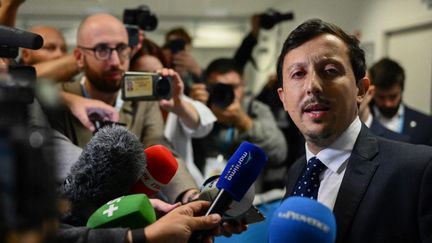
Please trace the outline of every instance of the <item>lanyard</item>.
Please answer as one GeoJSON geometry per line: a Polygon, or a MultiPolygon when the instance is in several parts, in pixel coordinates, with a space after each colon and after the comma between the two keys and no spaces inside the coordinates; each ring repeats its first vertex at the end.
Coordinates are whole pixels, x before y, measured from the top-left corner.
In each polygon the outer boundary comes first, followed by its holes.
{"type": "MultiPolygon", "coordinates": [[[[83,97],[87,98],[92,99],[92,98],[88,92],[85,87],[85,81],[86,81],[84,76],[83,76],[80,81],[80,85],[83,96],[83,97]]],[[[118,112],[120,112],[122,106],[124,101],[122,99],[120,95],[117,95],[117,98],[114,107],[117,111],[118,112]]]]}

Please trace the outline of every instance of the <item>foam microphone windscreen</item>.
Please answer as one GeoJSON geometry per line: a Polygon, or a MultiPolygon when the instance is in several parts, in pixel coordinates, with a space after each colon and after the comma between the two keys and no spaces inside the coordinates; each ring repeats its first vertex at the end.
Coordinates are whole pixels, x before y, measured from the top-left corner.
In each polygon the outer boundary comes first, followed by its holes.
{"type": "Polygon", "coordinates": [[[18,47],[32,49],[38,49],[42,47],[43,45],[43,39],[40,35],[30,32],[11,27],[4,26],[0,25],[0,46],[13,47],[18,47]]]}
{"type": "Polygon", "coordinates": [[[123,196],[109,201],[93,213],[88,220],[86,226],[90,228],[101,228],[122,227],[134,229],[139,228],[143,228],[155,222],[156,220],[156,213],[148,198],[145,194],[135,194],[133,195],[123,196]]]}
{"type": "Polygon", "coordinates": [[[161,145],[155,145],[145,149],[144,152],[147,158],[147,164],[145,169],[142,175],[138,181],[132,188],[130,191],[131,194],[138,193],[144,193],[149,196],[153,196],[155,194],[168,184],[175,175],[177,171],[178,167],[178,163],[176,159],[173,155],[170,150],[165,147],[161,145]]]}
{"type": "Polygon", "coordinates": [[[243,142],[228,161],[216,185],[218,189],[223,189],[231,195],[235,201],[240,201],[256,179],[267,161],[267,156],[263,150],[254,144],[247,142],[243,142]]]}
{"type": "Polygon", "coordinates": [[[65,180],[62,190],[62,193],[71,203],[72,208],[80,208],[85,207],[90,213],[111,199],[125,195],[138,180],[144,172],[146,164],[146,158],[143,152],[143,145],[136,136],[123,127],[118,125],[112,125],[101,128],[92,138],[83,150],[77,162],[72,166],[71,171],[65,180]]]}
{"type": "Polygon", "coordinates": [[[284,200],[279,208],[275,212],[269,226],[269,243],[278,243],[282,242],[287,243],[308,243],[312,242],[317,243],[331,243],[335,242],[336,236],[336,221],[332,212],[329,208],[313,199],[302,197],[293,196],[284,200]]]}

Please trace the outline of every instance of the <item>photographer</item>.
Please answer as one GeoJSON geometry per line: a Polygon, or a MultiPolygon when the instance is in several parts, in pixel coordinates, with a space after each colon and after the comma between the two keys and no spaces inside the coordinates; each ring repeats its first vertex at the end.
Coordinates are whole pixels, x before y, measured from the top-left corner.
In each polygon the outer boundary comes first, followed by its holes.
{"type": "MultiPolygon", "coordinates": [[[[124,123],[128,129],[138,137],[145,147],[157,144],[167,144],[163,135],[163,122],[157,102],[151,101],[141,102],[123,101],[120,96],[120,91],[122,76],[129,68],[131,49],[128,44],[128,35],[122,22],[113,16],[106,14],[96,14],[85,18],[78,29],[77,42],[77,48],[73,51],[78,65],[84,72],[82,79],[71,83],[63,83],[62,87],[64,91],[87,98],[95,99],[113,107],[119,112],[119,122],[124,123]]],[[[92,136],[92,132],[85,127],[67,110],[60,114],[51,114],[50,121],[54,127],[79,147],[85,146],[92,136]]],[[[179,170],[171,183],[165,188],[164,192],[170,202],[179,201],[186,201],[189,194],[196,186],[193,179],[187,171],[183,163],[179,163],[179,170]]],[[[103,116],[98,118],[103,121],[103,116]]]]}
{"type": "Polygon", "coordinates": [[[252,56],[252,52],[254,48],[258,43],[258,39],[259,35],[261,29],[268,30],[273,28],[277,24],[283,21],[292,20],[294,16],[291,12],[281,13],[272,9],[270,9],[262,13],[258,14],[253,14],[250,20],[251,30],[242,41],[242,42],[238,49],[237,49],[233,58],[237,61],[241,68],[244,69],[248,61],[251,61],[253,66],[257,68],[255,60],[252,56]]]}
{"type": "Polygon", "coordinates": [[[165,36],[165,43],[163,49],[165,56],[168,61],[168,67],[170,67],[177,71],[181,76],[185,83],[185,94],[189,94],[189,90],[193,84],[201,82],[202,74],[202,69],[198,62],[192,55],[192,38],[186,30],[182,27],[177,27],[167,32],[165,36]]]}
{"type": "MultiPolygon", "coordinates": [[[[217,120],[211,133],[206,137],[194,140],[194,153],[195,161],[203,166],[204,162],[213,163],[214,159],[220,155],[227,159],[242,141],[248,141],[256,144],[262,148],[267,154],[269,158],[268,166],[271,167],[279,165],[283,162],[287,154],[286,143],[284,138],[277,126],[269,108],[262,103],[244,95],[245,83],[242,77],[242,70],[239,66],[233,59],[222,58],[214,60],[210,63],[206,70],[207,79],[206,83],[210,92],[202,85],[196,85],[192,88],[191,97],[199,100],[204,103],[207,103],[217,118],[217,120]]],[[[267,190],[266,186],[258,182],[255,189],[259,192],[267,190]]],[[[271,175],[273,179],[277,176],[271,175]]]]}
{"type": "MultiPolygon", "coordinates": [[[[171,143],[176,151],[184,160],[189,171],[194,178],[196,183],[200,186],[204,181],[203,175],[194,163],[191,138],[198,138],[206,136],[212,129],[216,118],[206,105],[196,100],[191,99],[184,94],[184,84],[181,78],[180,77],[173,79],[173,98],[169,100],[161,99],[159,104],[163,112],[169,112],[166,116],[164,134],[171,143]]],[[[163,66],[163,56],[160,55],[161,49],[155,44],[147,39],[144,39],[141,50],[131,59],[131,71],[152,72],[156,70],[162,70],[163,66]]],[[[171,73],[170,76],[178,76],[179,74],[173,70],[169,69],[163,71],[171,73]]]]}

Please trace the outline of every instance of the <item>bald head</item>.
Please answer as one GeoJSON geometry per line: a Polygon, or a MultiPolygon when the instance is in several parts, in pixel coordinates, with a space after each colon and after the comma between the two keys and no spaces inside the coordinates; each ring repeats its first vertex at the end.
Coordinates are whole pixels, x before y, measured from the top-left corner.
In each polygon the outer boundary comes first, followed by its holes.
{"type": "Polygon", "coordinates": [[[37,50],[22,49],[22,59],[24,64],[31,65],[38,63],[56,59],[66,55],[67,49],[65,40],[62,34],[59,30],[54,27],[45,25],[38,25],[30,28],[29,31],[37,34],[41,35],[44,41],[43,47],[37,50]]]}
{"type": "Polygon", "coordinates": [[[88,17],[83,20],[80,25],[78,29],[77,38],[77,45],[84,46],[88,47],[88,46],[92,47],[100,41],[98,40],[112,39],[112,40],[116,39],[116,41],[128,43],[128,37],[126,29],[123,23],[117,18],[111,15],[104,13],[100,13],[88,17]]]}

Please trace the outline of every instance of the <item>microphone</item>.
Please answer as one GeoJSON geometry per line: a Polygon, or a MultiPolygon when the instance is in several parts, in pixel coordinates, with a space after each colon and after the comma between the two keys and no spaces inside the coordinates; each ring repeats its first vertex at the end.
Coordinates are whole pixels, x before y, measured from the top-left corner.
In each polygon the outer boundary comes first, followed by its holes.
{"type": "Polygon", "coordinates": [[[64,197],[71,202],[72,210],[71,217],[78,217],[77,224],[84,224],[88,217],[92,212],[110,200],[125,195],[143,174],[147,163],[142,144],[137,137],[122,126],[114,125],[110,125],[102,128],[93,136],[82,152],[77,162],[73,165],[69,174],[66,178],[61,191],[64,197]]]}
{"type": "Polygon", "coordinates": [[[161,145],[155,145],[143,150],[147,158],[147,163],[146,168],[144,172],[138,181],[132,188],[129,193],[132,194],[140,193],[144,193],[149,196],[153,196],[165,186],[169,183],[176,173],[178,168],[178,162],[170,151],[165,147],[161,145]]]}
{"type": "Polygon", "coordinates": [[[132,229],[143,228],[155,222],[156,220],[156,213],[148,198],[145,194],[135,194],[133,195],[123,196],[110,201],[98,209],[91,215],[87,222],[87,227],[92,228],[127,227],[132,229]]]}
{"type": "Polygon", "coordinates": [[[30,32],[11,27],[4,26],[0,25],[0,46],[11,47],[20,47],[24,48],[33,49],[35,50],[41,48],[43,45],[43,39],[40,35],[30,32]]]}
{"type": "Polygon", "coordinates": [[[206,215],[217,213],[221,215],[229,208],[233,200],[240,202],[243,197],[257,178],[268,158],[263,150],[254,144],[247,142],[243,142],[227,162],[227,164],[217,182],[216,186],[219,190],[214,200],[206,213],[206,215]]]}
{"type": "MultiPolygon", "coordinates": [[[[222,216],[227,211],[234,200],[240,202],[246,193],[257,178],[260,172],[264,166],[268,158],[263,150],[254,144],[247,142],[243,142],[231,157],[228,161],[226,166],[217,181],[216,186],[219,189],[209,208],[205,214],[206,216],[215,213],[217,213],[222,216]]],[[[192,234],[188,242],[201,242],[205,232],[201,231],[197,231],[192,234]]],[[[246,212],[250,207],[245,210],[246,212]]]]}
{"type": "Polygon", "coordinates": [[[312,242],[321,243],[331,243],[335,242],[336,236],[336,221],[332,212],[329,208],[313,199],[302,197],[292,196],[294,197],[288,197],[275,212],[269,226],[269,243],[277,243],[282,242],[289,243],[293,242],[300,243],[312,242]]]}
{"type": "Polygon", "coordinates": [[[157,192],[171,180],[177,171],[178,163],[169,150],[161,145],[155,145],[144,150],[143,146],[137,137],[122,126],[113,124],[105,126],[98,130],[83,150],[77,162],[72,166],[70,174],[68,175],[62,188],[62,195],[71,202],[72,208],[71,214],[66,219],[71,224],[83,225],[93,211],[110,200],[128,194],[146,193],[149,197],[157,192]]]}
{"type": "MultiPolygon", "coordinates": [[[[229,206],[227,210],[222,217],[226,218],[233,218],[241,215],[247,212],[250,207],[252,206],[255,194],[255,187],[251,185],[246,193],[240,201],[233,201],[229,206]]],[[[218,194],[219,190],[216,186],[220,176],[213,176],[206,180],[201,188],[198,200],[203,200],[213,202],[218,194]]]]}

